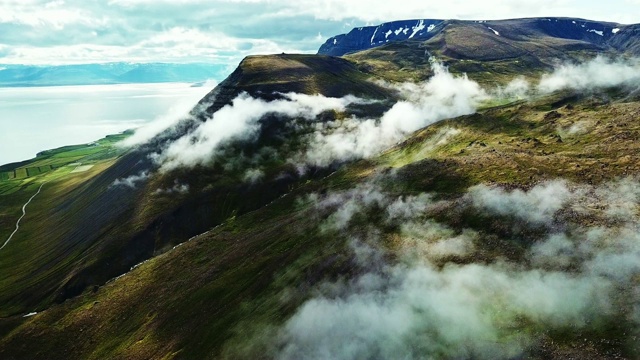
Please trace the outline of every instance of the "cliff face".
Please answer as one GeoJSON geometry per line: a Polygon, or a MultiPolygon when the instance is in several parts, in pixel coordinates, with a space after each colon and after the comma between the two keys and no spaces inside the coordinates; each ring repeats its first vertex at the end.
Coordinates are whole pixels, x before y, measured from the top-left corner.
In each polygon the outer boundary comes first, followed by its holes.
{"type": "Polygon", "coordinates": [[[386,23],[376,26],[371,26],[355,28],[347,34],[342,34],[329,38],[319,49],[318,54],[337,56],[341,56],[345,54],[364,50],[383,45],[390,42],[409,40],[425,40],[436,34],[438,25],[442,24],[443,20],[422,19],[418,20],[413,20],[397,21],[386,23]]]}
{"type": "Polygon", "coordinates": [[[578,42],[585,46],[629,52],[638,55],[638,25],[623,25],[614,23],[593,21],[574,18],[529,18],[525,19],[482,21],[439,20],[428,19],[397,21],[374,26],[355,28],[347,34],[338,35],[330,38],[320,47],[318,54],[338,56],[378,47],[392,42],[418,40],[425,41],[437,36],[447,29],[462,27],[486,35],[511,41],[528,42],[578,42]]]}

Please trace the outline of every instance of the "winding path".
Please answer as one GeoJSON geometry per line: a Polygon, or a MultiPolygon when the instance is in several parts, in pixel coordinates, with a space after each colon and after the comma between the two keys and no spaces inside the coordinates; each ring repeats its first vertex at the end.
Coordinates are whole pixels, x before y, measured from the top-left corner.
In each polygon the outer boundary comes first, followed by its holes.
{"type": "Polygon", "coordinates": [[[40,186],[37,192],[23,205],[22,210],[22,216],[17,220],[15,229],[4,243],[0,248],[1,251],[10,241],[15,234],[19,229],[19,224],[22,219],[26,214],[26,207],[40,192],[43,186],[46,182],[45,182],[40,185],[40,186]]]}

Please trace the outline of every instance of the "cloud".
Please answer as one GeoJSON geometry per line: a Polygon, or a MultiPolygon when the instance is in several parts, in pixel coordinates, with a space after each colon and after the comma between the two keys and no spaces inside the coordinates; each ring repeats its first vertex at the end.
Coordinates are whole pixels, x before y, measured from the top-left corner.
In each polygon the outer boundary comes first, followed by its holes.
{"type": "Polygon", "coordinates": [[[571,192],[564,181],[552,181],[538,185],[526,192],[519,189],[511,191],[506,191],[499,187],[494,186],[478,185],[469,189],[469,195],[474,206],[502,216],[511,216],[534,223],[547,223],[552,222],[557,211],[563,208],[572,196],[571,192]]]}
{"type": "Polygon", "coordinates": [[[178,194],[185,194],[189,192],[189,185],[187,184],[181,184],[178,180],[174,180],[174,184],[172,187],[168,188],[161,188],[157,189],[152,193],[155,195],[178,194]]]}
{"type": "Polygon", "coordinates": [[[423,215],[434,203],[430,194],[423,194],[408,196],[395,197],[384,192],[379,185],[372,182],[367,182],[352,189],[341,192],[333,192],[324,197],[320,197],[316,194],[311,195],[309,199],[319,211],[330,211],[329,215],[322,225],[326,230],[344,230],[350,226],[354,216],[369,211],[382,209],[383,220],[388,224],[397,224],[423,215]]]}
{"type": "Polygon", "coordinates": [[[620,60],[613,60],[598,56],[594,60],[579,64],[564,64],[555,69],[553,73],[544,75],[537,86],[537,90],[543,93],[548,93],[564,89],[583,90],[581,91],[624,85],[640,86],[640,60],[636,59],[620,60]]]}
{"type": "Polygon", "coordinates": [[[433,59],[431,65],[435,75],[424,83],[416,84],[409,83],[393,86],[405,99],[398,102],[379,119],[362,119],[352,118],[340,121],[319,124],[315,132],[310,136],[308,148],[302,153],[297,155],[292,161],[305,164],[325,166],[333,162],[370,157],[402,140],[410,133],[440,120],[473,113],[480,102],[489,98],[488,94],[475,82],[463,75],[459,76],[453,75],[440,63],[433,59]]]}
{"type": "Polygon", "coordinates": [[[0,43],[10,46],[10,55],[2,60],[11,63],[74,63],[92,61],[144,61],[218,62],[232,65],[248,54],[291,52],[314,53],[324,40],[317,37],[318,32],[328,36],[347,32],[356,27],[403,19],[428,18],[492,19],[539,16],[567,16],[624,22],[640,22],[640,4],[626,0],[614,0],[605,4],[600,2],[569,0],[560,2],[547,0],[533,4],[526,0],[488,0],[482,3],[465,0],[456,0],[442,5],[409,0],[399,6],[387,1],[320,1],[304,0],[295,2],[280,0],[233,1],[229,0],[185,1],[116,0],[106,2],[31,0],[27,1],[5,0],[0,5],[0,43]],[[175,48],[158,41],[168,37],[177,40],[175,48]]]}
{"type": "MultiPolygon", "coordinates": [[[[542,184],[527,191],[509,191],[495,187],[471,188],[469,198],[479,191],[490,191],[481,197],[482,206],[496,214],[515,212],[517,217],[540,222],[563,221],[565,231],[556,233],[551,230],[546,237],[532,244],[522,261],[514,262],[496,258],[488,263],[468,262],[477,245],[482,246],[484,235],[468,229],[454,230],[429,218],[430,206],[417,206],[407,199],[395,199],[375,185],[370,184],[316,198],[316,207],[322,211],[331,210],[334,223],[340,224],[332,235],[341,236],[349,242],[359,269],[365,270],[346,280],[319,285],[312,298],[304,302],[271,339],[274,345],[267,345],[274,357],[283,359],[434,358],[477,358],[484,359],[520,357],[538,346],[542,332],[554,340],[554,331],[591,332],[608,323],[623,321],[629,337],[635,336],[640,320],[640,294],[637,290],[637,277],[640,273],[640,214],[634,211],[622,225],[596,226],[572,222],[573,217],[554,219],[553,213],[569,210],[586,199],[593,206],[591,215],[610,216],[606,204],[610,195],[619,200],[618,194],[628,193],[632,204],[639,186],[637,180],[627,178],[596,186],[570,184],[562,180],[542,184]],[[367,213],[373,207],[387,208],[387,214],[401,214],[387,218],[400,225],[393,239],[394,258],[386,255],[385,243],[374,234],[361,241],[348,240],[356,236],[349,226],[357,213],[367,213]],[[466,258],[466,263],[449,262],[433,264],[451,256],[466,258]],[[412,209],[405,212],[396,208],[412,209]]],[[[466,206],[467,202],[452,201],[455,206],[466,206]]],[[[431,199],[424,194],[413,198],[431,199]]],[[[367,226],[378,227],[371,220],[367,226]]]]}
{"type": "Polygon", "coordinates": [[[248,169],[245,173],[243,177],[243,180],[248,183],[253,184],[254,184],[260,181],[264,178],[265,174],[261,169],[248,169]]]}
{"type": "Polygon", "coordinates": [[[560,90],[574,90],[580,92],[589,92],[610,87],[625,86],[636,90],[640,85],[640,58],[619,58],[613,59],[602,56],[598,56],[590,60],[580,63],[565,62],[557,65],[553,72],[544,75],[535,83],[531,83],[522,77],[517,77],[504,87],[499,87],[491,92],[493,97],[504,98],[527,98],[533,96],[545,95],[560,90]]]}
{"type": "Polygon", "coordinates": [[[320,95],[288,94],[282,94],[283,99],[268,102],[261,99],[256,99],[244,93],[233,100],[231,104],[225,106],[216,112],[194,130],[169,144],[165,149],[154,157],[161,167],[161,171],[168,171],[180,167],[190,167],[209,164],[213,163],[216,152],[222,144],[232,140],[241,141],[252,141],[258,134],[260,130],[259,120],[268,114],[276,114],[283,117],[292,118],[302,118],[308,120],[313,120],[321,113],[328,110],[344,111],[347,105],[365,101],[352,96],[341,98],[328,98],[320,95]]]}
{"type": "Polygon", "coordinates": [[[207,81],[201,88],[201,92],[194,92],[192,96],[182,99],[171,106],[168,111],[150,122],[136,129],[134,134],[122,141],[118,145],[126,147],[131,147],[144,144],[159,134],[174,126],[182,120],[191,119],[190,113],[196,103],[216,85],[215,81],[207,81]]]}
{"type": "Polygon", "coordinates": [[[526,327],[526,321],[549,327],[570,325],[578,329],[586,327],[589,322],[610,314],[610,305],[600,299],[600,295],[610,290],[607,281],[596,281],[563,273],[547,273],[535,270],[523,271],[497,265],[489,266],[475,265],[449,266],[440,271],[428,265],[418,265],[410,267],[394,267],[379,275],[375,280],[367,279],[367,284],[383,284],[369,287],[353,284],[348,296],[337,298],[315,298],[305,303],[282,329],[281,340],[284,345],[276,357],[284,359],[297,359],[420,358],[424,357],[449,358],[507,358],[520,355],[532,341],[525,332],[517,333],[526,327]]]}
{"type": "Polygon", "coordinates": [[[115,180],[111,185],[111,187],[116,187],[120,186],[132,188],[136,188],[138,183],[146,181],[150,176],[149,171],[143,171],[135,175],[132,175],[126,178],[119,178],[115,180]]]}

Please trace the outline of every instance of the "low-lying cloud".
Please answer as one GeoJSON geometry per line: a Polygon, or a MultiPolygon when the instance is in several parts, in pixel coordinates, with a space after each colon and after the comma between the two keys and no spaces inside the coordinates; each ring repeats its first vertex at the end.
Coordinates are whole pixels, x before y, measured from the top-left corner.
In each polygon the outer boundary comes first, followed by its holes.
{"type": "Polygon", "coordinates": [[[640,62],[638,59],[618,60],[612,60],[599,56],[592,60],[579,64],[564,64],[558,67],[553,73],[543,75],[537,87],[538,91],[545,93],[549,93],[563,89],[584,90],[591,90],[602,88],[626,85],[640,86],[640,62]]]}
{"type": "Polygon", "coordinates": [[[274,114],[285,117],[313,120],[322,112],[330,110],[344,111],[345,107],[353,103],[360,103],[365,101],[353,96],[341,98],[328,98],[320,95],[288,94],[282,94],[283,99],[268,102],[264,100],[254,98],[244,93],[233,100],[231,104],[223,107],[202,123],[194,130],[171,143],[160,153],[155,156],[156,161],[161,164],[160,171],[166,171],[181,167],[192,167],[198,165],[206,165],[211,163],[219,146],[229,141],[236,140],[243,141],[255,139],[259,132],[260,128],[259,120],[267,114],[274,114]]]}
{"type": "Polygon", "coordinates": [[[418,84],[405,83],[394,87],[404,99],[398,102],[379,119],[363,119],[353,118],[337,122],[319,124],[314,134],[308,138],[309,146],[307,150],[295,158],[296,161],[313,165],[325,166],[337,160],[346,160],[370,157],[402,140],[410,133],[441,120],[474,113],[481,102],[486,100],[490,97],[477,83],[469,79],[465,75],[457,76],[450,73],[446,67],[434,60],[431,65],[435,75],[424,83],[418,84]]]}
{"type": "Polygon", "coordinates": [[[547,223],[552,221],[555,213],[563,207],[571,197],[571,193],[565,181],[550,181],[536,186],[526,192],[519,189],[511,191],[506,191],[498,186],[491,187],[484,185],[478,185],[469,189],[469,195],[474,205],[479,208],[504,216],[513,216],[517,218],[535,223],[547,223]]]}
{"type": "Polygon", "coordinates": [[[624,86],[633,89],[640,87],[640,59],[636,58],[622,59],[611,59],[600,55],[593,59],[582,63],[563,63],[557,66],[554,71],[548,74],[543,74],[537,82],[531,83],[521,76],[513,80],[506,86],[499,88],[492,92],[494,96],[503,97],[514,97],[523,98],[548,94],[562,90],[572,90],[582,92],[589,92],[612,87],[624,86]]]}
{"type": "Polygon", "coordinates": [[[149,171],[142,171],[137,174],[129,176],[125,178],[119,178],[115,180],[111,185],[112,187],[125,186],[123,187],[135,188],[138,184],[143,182],[147,180],[150,176],[149,171]]]}
{"type": "Polygon", "coordinates": [[[454,230],[430,217],[436,203],[430,195],[424,194],[405,198],[392,196],[374,184],[365,184],[354,189],[311,198],[319,210],[331,212],[322,226],[352,244],[354,257],[364,271],[351,278],[319,287],[319,294],[304,302],[277,332],[272,355],[280,359],[439,358],[472,358],[489,359],[518,357],[537,347],[549,331],[596,332],[607,323],[627,321],[628,336],[636,336],[640,320],[640,288],[636,282],[640,272],[640,215],[637,202],[640,185],[637,179],[626,178],[598,186],[580,185],[561,180],[547,182],[527,190],[507,190],[496,187],[476,186],[458,201],[451,200],[455,206],[470,206],[491,215],[508,215],[536,223],[564,222],[562,227],[549,229],[542,239],[533,241],[521,261],[510,261],[499,256],[488,262],[475,262],[473,256],[489,235],[470,229],[454,230]],[[389,261],[378,231],[370,231],[367,239],[354,241],[362,232],[353,233],[357,215],[373,210],[383,215],[384,222],[398,225],[392,236],[397,261],[389,261]],[[575,222],[573,217],[555,217],[556,213],[568,211],[586,215],[591,219],[603,219],[599,224],[575,222]],[[611,223],[606,220],[618,218],[621,213],[628,216],[624,222],[611,223]],[[445,261],[451,257],[463,259],[462,263],[445,261]]]}
{"type": "Polygon", "coordinates": [[[128,147],[132,147],[145,144],[158,135],[174,126],[181,121],[192,119],[191,111],[199,100],[211,89],[218,84],[214,81],[207,81],[202,87],[203,91],[194,94],[194,96],[180,101],[176,103],[164,114],[158,117],[152,121],[136,129],[133,135],[119,143],[120,146],[128,147]]]}

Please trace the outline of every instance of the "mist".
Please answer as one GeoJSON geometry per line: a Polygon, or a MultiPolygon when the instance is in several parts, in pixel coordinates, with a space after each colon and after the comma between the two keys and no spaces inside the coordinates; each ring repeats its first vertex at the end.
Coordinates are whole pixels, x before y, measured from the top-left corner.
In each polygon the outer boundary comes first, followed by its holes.
{"type": "Polygon", "coordinates": [[[567,62],[558,64],[552,73],[544,74],[535,82],[531,82],[522,77],[516,78],[504,87],[499,87],[491,92],[494,97],[505,98],[528,98],[534,96],[546,95],[561,90],[573,90],[579,92],[591,92],[608,88],[624,86],[632,90],[640,87],[640,58],[620,58],[614,59],[598,56],[593,59],[581,63],[567,62]]]}
{"type": "Polygon", "coordinates": [[[192,96],[181,99],[172,104],[170,108],[164,113],[158,116],[150,122],[136,129],[133,135],[123,140],[119,145],[125,147],[132,147],[146,143],[161,133],[172,127],[181,121],[186,120],[193,119],[191,115],[191,111],[200,99],[204,96],[213,88],[218,84],[212,80],[204,83],[201,91],[195,92],[192,96]]]}
{"type": "Polygon", "coordinates": [[[532,237],[524,260],[514,261],[498,256],[488,262],[474,262],[475,247],[480,246],[491,235],[477,229],[453,229],[432,217],[440,206],[429,193],[401,198],[385,192],[380,186],[370,183],[349,190],[309,197],[318,210],[331,212],[319,227],[326,233],[343,238],[349,245],[360,271],[349,279],[318,285],[314,296],[303,303],[279,329],[268,347],[275,357],[283,359],[438,358],[508,358],[521,356],[545,342],[544,333],[570,328],[572,333],[594,331],[610,322],[628,322],[629,336],[637,336],[640,323],[640,288],[636,281],[640,271],[640,215],[638,201],[640,182],[633,178],[624,178],[597,186],[574,184],[562,179],[547,182],[531,188],[510,190],[482,185],[473,187],[457,200],[444,200],[450,206],[474,209],[488,217],[510,215],[514,226],[523,219],[533,226],[548,224],[547,231],[540,237],[532,237]],[[372,221],[366,223],[371,229],[363,236],[362,225],[372,212],[383,215],[383,224],[394,224],[396,229],[390,235],[372,221]],[[389,250],[384,239],[389,236],[394,239],[395,262],[385,255],[389,250]]]}
{"type": "Polygon", "coordinates": [[[624,85],[629,86],[640,86],[640,59],[622,59],[614,60],[599,56],[592,60],[579,64],[564,64],[555,69],[553,73],[543,75],[538,83],[537,88],[541,93],[549,93],[564,89],[569,89],[585,91],[597,89],[624,85]]]}
{"type": "Polygon", "coordinates": [[[401,141],[412,132],[441,120],[474,113],[481,102],[490,98],[487,92],[465,75],[457,76],[450,73],[447,68],[433,59],[431,65],[434,75],[426,82],[419,84],[406,83],[392,86],[403,98],[395,104],[379,119],[360,119],[353,117],[344,121],[320,124],[314,134],[308,138],[309,145],[307,150],[293,158],[295,162],[319,166],[326,166],[332,162],[371,157],[401,141]]]}
{"type": "Polygon", "coordinates": [[[313,120],[321,113],[328,110],[344,111],[346,106],[353,103],[361,103],[366,101],[352,96],[341,98],[328,98],[320,95],[288,94],[282,94],[283,99],[268,102],[264,100],[254,98],[244,93],[234,99],[231,104],[223,107],[202,123],[194,130],[174,141],[154,157],[159,164],[161,171],[168,171],[180,167],[191,167],[199,165],[207,165],[212,163],[216,152],[222,144],[232,141],[253,141],[259,133],[260,127],[259,120],[268,114],[276,114],[280,116],[291,118],[303,118],[309,120],[313,120]]]}

